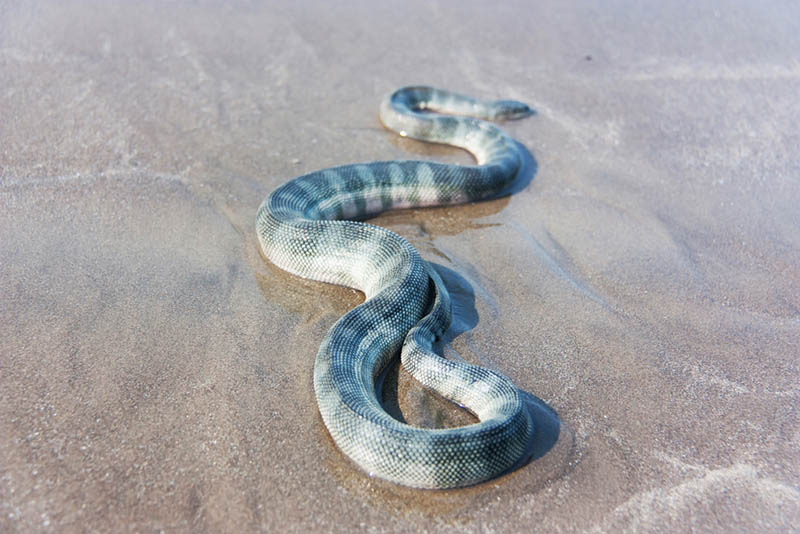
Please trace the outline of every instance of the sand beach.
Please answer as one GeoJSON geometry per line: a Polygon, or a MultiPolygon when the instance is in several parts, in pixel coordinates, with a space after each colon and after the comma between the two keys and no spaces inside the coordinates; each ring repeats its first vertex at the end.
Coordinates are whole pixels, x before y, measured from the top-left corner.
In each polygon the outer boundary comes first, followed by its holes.
{"type": "MultiPolygon", "coordinates": [[[[800,297],[800,7],[787,3],[527,2],[325,2],[51,1],[0,2],[0,532],[788,532],[800,529],[800,297]],[[445,353],[501,371],[529,394],[537,431],[532,462],[478,487],[450,491],[417,491],[370,478],[336,449],[318,414],[311,378],[316,349],[332,322],[363,299],[357,291],[299,279],[272,266],[260,254],[254,226],[256,211],[266,194],[293,176],[348,162],[413,158],[469,164],[467,152],[401,138],[381,127],[377,108],[385,93],[410,84],[432,85],[483,98],[512,98],[530,103],[536,115],[502,125],[527,150],[523,180],[512,196],[476,204],[386,213],[372,221],[404,236],[443,273],[456,301],[456,335],[445,353]]],[[[399,417],[423,426],[463,425],[471,417],[421,388],[396,367],[387,374],[383,402],[399,417]]]]}

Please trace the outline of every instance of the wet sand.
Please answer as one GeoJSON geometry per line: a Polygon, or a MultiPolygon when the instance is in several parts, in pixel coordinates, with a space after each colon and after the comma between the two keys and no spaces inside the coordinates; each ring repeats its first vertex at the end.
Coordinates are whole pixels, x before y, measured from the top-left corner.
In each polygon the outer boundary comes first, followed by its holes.
{"type": "MultiPolygon", "coordinates": [[[[369,532],[789,531],[800,528],[800,215],[799,8],[782,4],[732,3],[717,7],[582,2],[429,4],[350,2],[331,11],[316,2],[304,6],[171,2],[51,2],[0,3],[0,531],[369,532]],[[458,491],[415,491],[368,478],[335,449],[317,413],[311,378],[315,352],[329,325],[362,298],[356,291],[297,279],[269,265],[259,254],[254,228],[255,209],[269,191],[294,175],[342,163],[402,157],[470,162],[466,153],[398,138],[376,120],[379,99],[398,86],[425,83],[484,97],[516,98],[532,104],[538,115],[504,125],[530,152],[528,184],[509,197],[480,204],[385,214],[375,221],[403,234],[445,273],[458,302],[456,336],[446,353],[501,370],[528,393],[539,431],[531,463],[495,481],[458,491]]],[[[427,426],[462,424],[470,418],[417,387],[403,371],[388,372],[384,401],[396,416],[427,426]]]]}

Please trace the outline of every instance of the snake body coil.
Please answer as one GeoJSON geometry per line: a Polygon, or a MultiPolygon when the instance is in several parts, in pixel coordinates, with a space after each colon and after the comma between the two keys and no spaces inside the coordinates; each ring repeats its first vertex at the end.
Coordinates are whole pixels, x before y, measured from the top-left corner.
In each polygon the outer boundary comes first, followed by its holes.
{"type": "Polygon", "coordinates": [[[276,189],[260,206],[255,224],[264,255],[277,266],[295,275],[359,289],[365,294],[365,302],[344,315],[328,332],[317,355],[314,371],[314,386],[320,414],[336,445],[368,473],[408,486],[423,488],[451,488],[479,483],[510,469],[525,456],[534,429],[518,390],[506,377],[488,369],[443,358],[433,352],[433,345],[450,326],[450,298],[438,274],[405,239],[386,229],[348,219],[363,219],[391,209],[462,203],[497,196],[514,180],[522,160],[515,143],[498,128],[480,119],[511,119],[531,114],[529,107],[516,101],[487,102],[428,87],[407,87],[394,92],[382,102],[380,116],[384,125],[403,136],[461,147],[475,155],[478,165],[465,166],[422,161],[388,161],[346,165],[317,171],[294,179],[276,189]],[[402,366],[419,382],[473,412],[480,421],[468,426],[446,429],[422,429],[397,421],[382,408],[376,389],[377,378],[400,350],[402,366]],[[460,116],[434,114],[428,110],[460,116]]]}

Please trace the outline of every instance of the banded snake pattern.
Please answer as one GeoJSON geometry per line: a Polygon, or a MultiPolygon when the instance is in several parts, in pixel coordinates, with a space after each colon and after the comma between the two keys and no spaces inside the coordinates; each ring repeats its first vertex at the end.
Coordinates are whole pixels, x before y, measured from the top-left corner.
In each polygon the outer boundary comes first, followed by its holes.
{"type": "Polygon", "coordinates": [[[401,160],[351,164],[320,170],[296,178],[275,189],[260,205],[255,223],[263,254],[279,268],[302,277],[355,288],[363,292],[366,300],[336,322],[322,341],[314,367],[314,387],[319,410],[331,437],[344,454],[371,475],[416,488],[453,488],[479,483],[507,471],[524,458],[533,434],[533,426],[519,390],[504,376],[487,368],[442,358],[433,348],[451,323],[450,297],[439,275],[406,240],[391,231],[360,221],[391,209],[456,204],[490,198],[503,193],[515,179],[522,160],[515,142],[488,120],[521,118],[533,113],[527,105],[512,100],[484,101],[429,87],[405,87],[387,96],[380,106],[380,122],[402,136],[460,147],[472,153],[478,164],[466,165],[401,160]],[[382,407],[377,389],[379,374],[399,353],[403,368],[426,387],[477,415],[478,423],[455,428],[431,429],[414,427],[393,418],[382,407]]]}

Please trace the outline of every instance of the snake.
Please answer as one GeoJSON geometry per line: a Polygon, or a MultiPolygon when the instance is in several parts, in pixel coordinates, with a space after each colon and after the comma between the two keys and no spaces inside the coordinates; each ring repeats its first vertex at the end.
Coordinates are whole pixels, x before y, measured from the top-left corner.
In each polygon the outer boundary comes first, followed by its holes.
{"type": "Polygon", "coordinates": [[[521,147],[490,120],[518,119],[534,113],[528,105],[514,100],[482,100],[436,88],[417,86],[397,89],[382,100],[379,117],[383,125],[401,136],[465,149],[473,155],[477,164],[461,165],[426,161],[396,160],[349,164],[323,169],[291,179],[270,193],[257,210],[256,229],[263,256],[279,268],[299,277],[350,287],[363,292],[365,300],[336,321],[322,341],[314,362],[313,385],[319,413],[337,448],[370,475],[412,488],[447,489],[475,485],[512,470],[523,462],[534,434],[533,423],[521,391],[505,376],[491,369],[442,356],[435,350],[452,321],[451,298],[438,272],[406,239],[389,230],[363,221],[388,210],[459,204],[502,196],[515,180],[523,162],[521,147]],[[423,386],[475,415],[478,422],[454,428],[420,428],[394,418],[380,404],[380,374],[399,357],[403,369],[423,386]]]}

